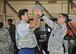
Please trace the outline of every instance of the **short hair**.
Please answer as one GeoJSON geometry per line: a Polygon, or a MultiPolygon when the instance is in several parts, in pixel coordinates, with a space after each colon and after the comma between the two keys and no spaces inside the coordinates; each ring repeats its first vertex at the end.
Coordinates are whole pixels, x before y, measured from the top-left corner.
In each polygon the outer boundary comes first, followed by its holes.
{"type": "Polygon", "coordinates": [[[25,12],[28,12],[28,9],[21,9],[20,11],[19,9],[18,16],[21,21],[21,16],[25,14],[25,12]]]}
{"type": "Polygon", "coordinates": [[[60,15],[64,16],[65,18],[69,18],[69,16],[68,15],[64,13],[60,13],[60,15]]]}
{"type": "Polygon", "coordinates": [[[35,5],[32,9],[32,11],[37,10],[37,9],[42,11],[43,12],[44,12],[44,8],[43,7],[39,5],[35,5]]]}
{"type": "Polygon", "coordinates": [[[4,27],[3,26],[3,22],[0,22],[0,28],[4,27]]]}
{"type": "Polygon", "coordinates": [[[62,13],[59,14],[63,16],[64,16],[66,20],[66,22],[72,21],[71,20],[71,18],[70,20],[68,14],[62,13]]]}
{"type": "Polygon", "coordinates": [[[13,20],[12,19],[8,19],[9,22],[13,22],[13,20]]]}

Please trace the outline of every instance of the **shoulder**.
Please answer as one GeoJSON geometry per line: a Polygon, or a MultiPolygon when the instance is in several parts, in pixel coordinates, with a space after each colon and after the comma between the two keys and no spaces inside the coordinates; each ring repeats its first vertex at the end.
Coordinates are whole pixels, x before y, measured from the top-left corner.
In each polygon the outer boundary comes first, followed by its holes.
{"type": "Polygon", "coordinates": [[[30,25],[28,23],[19,23],[18,26],[23,26],[30,25]]]}
{"type": "Polygon", "coordinates": [[[29,24],[27,23],[20,23],[16,25],[17,26],[15,27],[20,29],[21,28],[25,28],[29,27],[29,24]]]}
{"type": "Polygon", "coordinates": [[[1,30],[6,31],[9,29],[3,28],[1,28],[1,30]]]}
{"type": "Polygon", "coordinates": [[[63,25],[63,30],[67,31],[67,29],[66,25],[63,25]]]}
{"type": "Polygon", "coordinates": [[[12,26],[15,26],[15,24],[12,24],[12,26]]]}
{"type": "Polygon", "coordinates": [[[4,33],[8,33],[8,29],[4,28],[1,28],[0,31],[2,31],[4,33]]]}

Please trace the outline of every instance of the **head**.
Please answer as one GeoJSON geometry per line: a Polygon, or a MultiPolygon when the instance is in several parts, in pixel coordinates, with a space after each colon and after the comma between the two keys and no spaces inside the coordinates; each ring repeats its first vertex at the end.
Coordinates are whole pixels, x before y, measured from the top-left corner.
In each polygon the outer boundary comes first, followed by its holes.
{"type": "Polygon", "coordinates": [[[69,18],[70,17],[66,14],[62,13],[60,13],[58,18],[57,19],[57,23],[60,24],[60,25],[65,23],[68,22],[69,18]]]}
{"type": "Polygon", "coordinates": [[[39,10],[43,13],[44,12],[44,8],[42,6],[36,5],[32,10],[32,11],[36,16],[38,14],[39,10]]]}
{"type": "Polygon", "coordinates": [[[28,9],[21,9],[20,11],[19,9],[18,15],[19,19],[23,21],[28,21],[29,20],[28,15],[28,9]]]}
{"type": "Polygon", "coordinates": [[[12,19],[8,19],[8,25],[11,25],[13,21],[12,19]]]}
{"type": "Polygon", "coordinates": [[[3,22],[0,22],[0,30],[3,26],[3,22]]]}

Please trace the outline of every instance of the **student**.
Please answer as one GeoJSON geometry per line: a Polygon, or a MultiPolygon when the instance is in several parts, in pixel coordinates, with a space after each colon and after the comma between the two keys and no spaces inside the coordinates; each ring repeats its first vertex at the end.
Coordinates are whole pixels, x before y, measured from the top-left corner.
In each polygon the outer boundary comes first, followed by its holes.
{"type": "MultiPolygon", "coordinates": [[[[57,23],[56,23],[51,20],[44,14],[43,13],[40,9],[36,9],[35,12],[35,14],[41,16],[41,17],[45,22],[48,26],[52,28],[52,31],[49,38],[48,47],[49,54],[64,54],[62,43],[65,35],[66,35],[67,30],[66,25],[67,20],[69,19],[67,14],[62,13],[58,15],[60,16],[57,18],[57,23]]],[[[67,52],[66,54],[68,54],[67,52]]]]}
{"type": "Polygon", "coordinates": [[[36,18],[35,19],[34,17],[32,22],[28,24],[28,19],[29,21],[28,14],[28,10],[26,9],[23,9],[19,10],[18,14],[20,21],[16,28],[16,40],[17,46],[19,50],[19,54],[35,54],[34,51],[34,47],[36,47],[37,43],[37,41],[33,31],[35,28],[39,27],[39,24],[40,20],[36,18]]]}

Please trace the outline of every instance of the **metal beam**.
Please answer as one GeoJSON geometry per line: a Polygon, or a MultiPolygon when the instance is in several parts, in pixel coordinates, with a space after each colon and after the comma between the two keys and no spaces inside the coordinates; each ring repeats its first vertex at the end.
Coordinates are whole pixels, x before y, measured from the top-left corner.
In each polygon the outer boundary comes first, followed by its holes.
{"type": "Polygon", "coordinates": [[[70,14],[70,10],[68,9],[70,9],[69,4],[70,6],[69,1],[70,0],[68,0],[67,7],[67,14],[69,15],[70,14]]]}
{"type": "Polygon", "coordinates": [[[6,1],[4,0],[4,17],[6,21],[6,1]]]}
{"type": "Polygon", "coordinates": [[[36,3],[44,8],[45,12],[48,13],[49,16],[55,18],[48,12],[50,11],[47,11],[45,7],[40,3],[39,2],[38,0],[36,2],[36,3]]]}
{"type": "Polygon", "coordinates": [[[17,14],[17,12],[6,0],[6,4],[17,14]]]}
{"type": "Polygon", "coordinates": [[[69,0],[69,3],[71,3],[71,7],[72,6],[76,8],[76,6],[73,1],[74,0],[69,0]]]}

